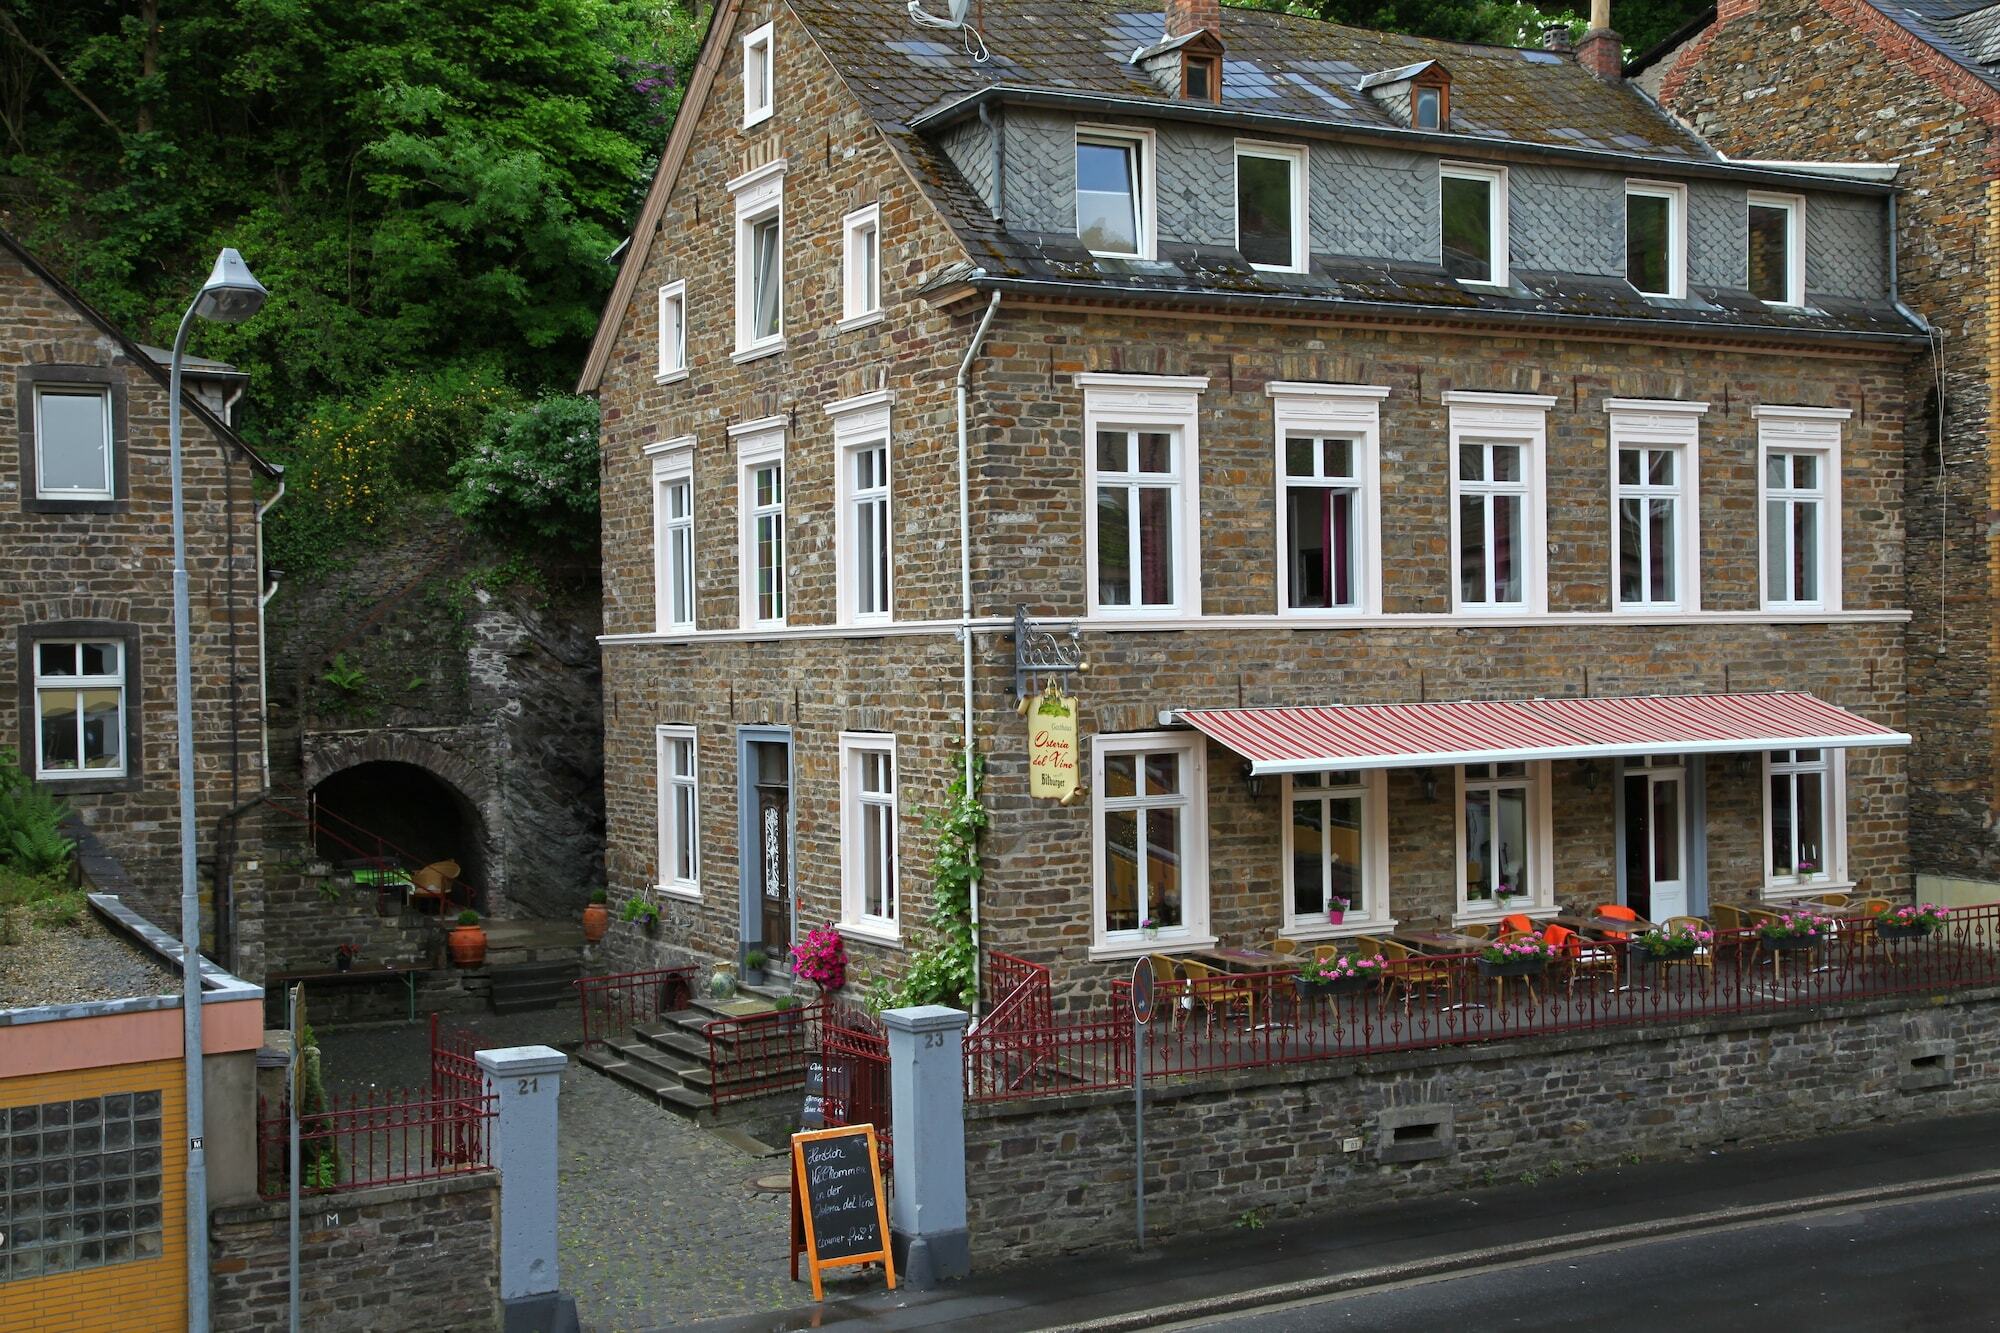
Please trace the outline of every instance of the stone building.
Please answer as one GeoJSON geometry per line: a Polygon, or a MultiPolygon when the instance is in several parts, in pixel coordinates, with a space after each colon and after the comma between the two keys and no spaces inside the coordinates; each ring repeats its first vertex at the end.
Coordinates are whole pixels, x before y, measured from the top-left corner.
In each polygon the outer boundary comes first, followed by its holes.
{"type": "MultiPolygon", "coordinates": [[[[17,427],[0,442],[0,485],[13,492],[0,537],[0,612],[13,637],[0,662],[1,725],[24,770],[61,796],[126,868],[135,902],[160,919],[178,919],[180,831],[174,718],[168,375],[161,358],[122,334],[11,237],[0,231],[0,362],[0,408],[17,427]]],[[[198,844],[218,958],[232,956],[230,900],[256,861],[256,850],[236,826],[242,805],[264,789],[260,521],[281,471],[251,450],[225,422],[244,378],[225,364],[197,359],[187,374],[183,431],[192,624],[198,844]]]]}
{"type": "Polygon", "coordinates": [[[1979,2],[1876,5],[1866,0],[1756,0],[1721,4],[1631,64],[1630,77],[1728,155],[1848,164],[1850,172],[1896,183],[1898,285],[1902,299],[1933,331],[1933,352],[1910,361],[1904,390],[1909,701],[1911,847],[1922,893],[1958,901],[1988,901],[2000,876],[2000,705],[2000,554],[1992,540],[2000,443],[1991,397],[1999,346],[1991,321],[2000,307],[1994,224],[2000,184],[1994,149],[2000,131],[1999,8],[1979,2]]]}
{"type": "Polygon", "coordinates": [[[659,936],[614,931],[614,961],[777,948],[813,924],[839,922],[860,973],[894,972],[927,939],[929,810],[942,803],[968,733],[986,765],[981,945],[1053,965],[1065,985],[1100,984],[1140,954],[1499,918],[1508,890],[1532,916],[1614,899],[1656,916],[1849,887],[1906,892],[1904,473],[1910,367],[1925,337],[1895,299],[1888,186],[1854,173],[1729,162],[1621,79],[1604,19],[1576,54],[1452,44],[1177,0],[1163,17],[1087,0],[986,11],[978,33],[919,28],[896,0],[727,3],[718,12],[580,382],[602,402],[608,880],[614,903],[641,894],[661,907],[659,936]],[[1036,628],[1077,632],[1082,795],[1064,804],[1030,797],[1027,725],[1017,713],[1016,609],[1036,628]]]}

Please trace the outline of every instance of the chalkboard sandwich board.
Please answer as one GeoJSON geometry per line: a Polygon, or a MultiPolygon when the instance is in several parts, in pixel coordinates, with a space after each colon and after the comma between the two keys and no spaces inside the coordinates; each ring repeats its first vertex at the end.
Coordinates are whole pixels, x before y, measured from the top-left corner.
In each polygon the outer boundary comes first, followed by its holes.
{"type": "Polygon", "coordinates": [[[815,1300],[823,1299],[822,1269],[876,1262],[883,1263],[889,1290],[896,1286],[876,1134],[872,1124],[801,1132],[792,1136],[794,1179],[805,1232],[805,1247],[815,1300]]]}

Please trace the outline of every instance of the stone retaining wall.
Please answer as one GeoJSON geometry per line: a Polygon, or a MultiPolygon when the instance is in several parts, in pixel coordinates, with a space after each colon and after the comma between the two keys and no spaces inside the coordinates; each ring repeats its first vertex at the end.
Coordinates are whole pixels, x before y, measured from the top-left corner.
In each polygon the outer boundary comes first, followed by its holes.
{"type": "MultiPolygon", "coordinates": [[[[1226,1227],[1253,1210],[1263,1219],[1327,1213],[1398,1198],[1520,1180],[1533,1173],[1660,1157],[1731,1143],[1804,1137],[1883,1119],[1919,1118],[2000,1107],[2000,989],[1917,1001],[1883,1001],[1815,1011],[1711,1019],[1662,1027],[1383,1056],[1357,1062],[1267,1070],[1147,1090],[1147,1209],[1149,1236],[1226,1227]]],[[[1130,1241],[1134,1233],[1132,1098],[1127,1092],[968,1108],[966,1136],[968,1210],[977,1262],[985,1266],[1130,1241]]]]}
{"type": "MultiPolygon", "coordinates": [[[[462,1176],[316,1197],[303,1201],[301,1223],[301,1326],[322,1333],[360,1333],[380,1329],[490,1330],[499,1326],[499,1179],[496,1172],[482,1171],[462,1176]]],[[[283,1328],[288,1314],[288,1208],[282,1201],[216,1210],[211,1218],[212,1326],[216,1333],[283,1328]]]]}

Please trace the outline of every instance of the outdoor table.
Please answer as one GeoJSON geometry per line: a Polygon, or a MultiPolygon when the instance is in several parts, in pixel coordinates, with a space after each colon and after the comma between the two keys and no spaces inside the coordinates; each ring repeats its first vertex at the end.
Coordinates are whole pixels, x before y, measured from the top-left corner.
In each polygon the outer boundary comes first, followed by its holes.
{"type": "Polygon", "coordinates": [[[1480,937],[1444,930],[1400,929],[1391,933],[1390,939],[1426,953],[1451,954],[1473,953],[1485,948],[1491,941],[1480,937]]]}
{"type": "Polygon", "coordinates": [[[1211,949],[1190,952],[1185,956],[1227,972],[1259,972],[1297,969],[1302,963],[1297,956],[1238,946],[1219,946],[1211,949]]]}

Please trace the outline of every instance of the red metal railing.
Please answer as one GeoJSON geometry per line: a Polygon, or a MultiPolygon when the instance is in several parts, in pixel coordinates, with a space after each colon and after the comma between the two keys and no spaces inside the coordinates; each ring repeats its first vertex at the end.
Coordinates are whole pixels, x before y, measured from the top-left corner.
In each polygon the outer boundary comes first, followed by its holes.
{"type": "Polygon", "coordinates": [[[875,1125],[885,1163],[890,1158],[893,1133],[889,1079],[889,1052],[886,1032],[876,1020],[857,1010],[829,1006],[822,1014],[820,1047],[824,1077],[823,1112],[827,1125],[875,1125]]]}
{"type": "Polygon", "coordinates": [[[693,964],[634,972],[582,977],[572,983],[577,991],[582,1012],[583,1044],[588,1046],[636,1025],[688,1007],[696,980],[696,969],[693,964]]]}
{"type": "MultiPolygon", "coordinates": [[[[1674,1022],[1710,1016],[1763,1013],[2000,984],[2000,904],[1956,910],[1938,931],[1921,939],[1894,941],[1871,921],[1850,922],[1799,949],[1776,947],[1753,930],[1718,932],[1707,958],[1659,966],[1610,949],[1589,959],[1557,958],[1539,976],[1498,979],[1486,975],[1476,954],[1412,957],[1361,990],[1315,995],[1302,991],[1292,970],[1218,976],[1165,988],[1145,1049],[1148,1080],[1339,1059],[1396,1051],[1674,1022]]],[[[1034,1024],[982,1027],[966,1043],[966,1098],[977,1103],[1130,1086],[1132,1051],[1128,983],[1118,982],[1109,1001],[1090,1012],[1034,1024]]]]}
{"type": "Polygon", "coordinates": [[[713,1020],[703,1026],[709,1049],[711,1108],[803,1084],[808,1054],[817,1049],[825,1001],[816,1001],[787,1010],[713,1020]]]}
{"type": "Polygon", "coordinates": [[[988,1001],[984,1015],[965,1041],[966,1084],[969,1098],[978,1090],[1024,1087],[1054,1054],[1045,1036],[1055,1029],[1050,969],[999,951],[987,954],[986,974],[997,997],[988,1001]]]}
{"type": "MultiPolygon", "coordinates": [[[[411,876],[431,863],[336,812],[323,810],[310,793],[278,788],[264,796],[264,806],[305,827],[314,855],[319,855],[327,842],[353,854],[352,860],[379,869],[397,869],[411,876]],[[337,823],[348,831],[344,833],[332,826],[337,823]]],[[[446,899],[455,905],[476,906],[488,901],[483,888],[461,875],[455,878],[446,899]]]]}
{"type": "MultiPolygon", "coordinates": [[[[436,1178],[490,1165],[490,1133],[495,1110],[492,1096],[435,1098],[418,1089],[386,1089],[329,1098],[329,1108],[302,1118],[300,1130],[301,1190],[312,1194],[436,1178]]],[[[258,1131],[260,1193],[267,1198],[281,1197],[288,1191],[289,1127],[287,1116],[260,1116],[258,1131]]]]}

